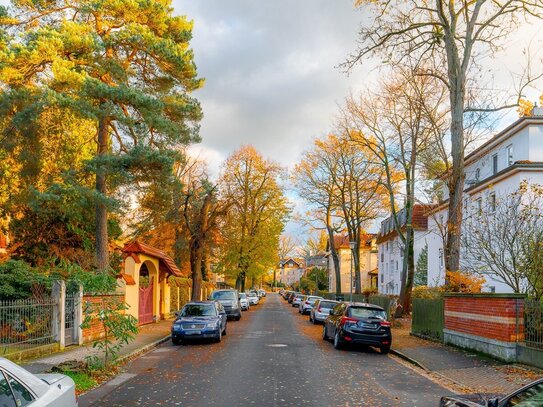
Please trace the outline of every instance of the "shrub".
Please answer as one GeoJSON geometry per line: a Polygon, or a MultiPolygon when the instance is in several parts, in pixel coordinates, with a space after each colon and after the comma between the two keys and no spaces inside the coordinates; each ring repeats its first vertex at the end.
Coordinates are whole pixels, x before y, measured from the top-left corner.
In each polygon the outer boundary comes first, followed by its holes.
{"type": "Polygon", "coordinates": [[[439,298],[442,296],[444,290],[443,287],[434,287],[422,286],[418,286],[413,288],[412,293],[412,298],[432,299],[439,298]]]}
{"type": "Polygon", "coordinates": [[[446,280],[447,282],[444,288],[446,292],[469,293],[480,293],[484,284],[486,281],[484,277],[476,275],[471,273],[459,271],[451,272],[453,271],[446,271],[446,280]]]}

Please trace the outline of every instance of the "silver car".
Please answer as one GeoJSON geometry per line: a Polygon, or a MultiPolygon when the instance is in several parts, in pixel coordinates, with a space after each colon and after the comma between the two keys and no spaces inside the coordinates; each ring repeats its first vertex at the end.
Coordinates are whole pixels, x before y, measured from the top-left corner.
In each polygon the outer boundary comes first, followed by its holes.
{"type": "Polygon", "coordinates": [[[255,291],[251,291],[247,293],[247,295],[250,305],[257,305],[259,302],[259,298],[256,292],[255,291]]]}
{"type": "Polygon", "coordinates": [[[295,307],[299,307],[300,303],[304,297],[307,297],[303,294],[296,294],[292,302],[292,306],[295,307]]]}
{"type": "Polygon", "coordinates": [[[239,295],[239,299],[242,311],[244,311],[249,310],[250,306],[250,303],[248,297],[246,293],[240,293],[239,295]]]}
{"type": "Polygon", "coordinates": [[[329,315],[330,311],[338,302],[338,301],[323,299],[318,299],[314,304],[310,311],[309,320],[315,324],[319,322],[323,322],[329,315]]]}
{"type": "Polygon", "coordinates": [[[317,296],[306,296],[301,302],[299,306],[299,312],[303,315],[310,312],[310,311],[313,307],[314,303],[318,300],[323,299],[323,297],[317,296]]]}
{"type": "Polygon", "coordinates": [[[46,374],[34,375],[16,364],[4,358],[0,357],[0,406],[19,407],[30,405],[34,407],[76,407],[78,405],[75,392],[75,383],[70,377],[60,374],[46,374]]]}

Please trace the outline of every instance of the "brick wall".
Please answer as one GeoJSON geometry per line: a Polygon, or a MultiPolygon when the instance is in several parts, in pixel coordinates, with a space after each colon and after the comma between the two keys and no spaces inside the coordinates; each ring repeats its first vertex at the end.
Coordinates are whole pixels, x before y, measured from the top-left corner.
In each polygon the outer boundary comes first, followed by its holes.
{"type": "Polygon", "coordinates": [[[445,298],[445,329],[507,342],[515,342],[523,339],[524,326],[523,325],[523,307],[524,303],[522,299],[515,296],[509,297],[482,294],[480,295],[469,295],[449,296],[445,298]],[[517,336],[517,315],[518,317],[518,339],[517,336]]]}
{"type": "MultiPolygon", "coordinates": [[[[124,296],[116,294],[110,295],[83,295],[83,320],[86,316],[85,310],[89,307],[92,309],[98,309],[103,306],[104,303],[111,300],[116,301],[124,301],[124,296]]],[[[88,327],[83,328],[82,333],[83,339],[83,343],[88,343],[104,337],[104,330],[102,324],[94,318],[88,327]]]]}
{"type": "Polygon", "coordinates": [[[451,343],[465,348],[474,349],[497,357],[507,361],[512,361],[516,356],[516,344],[524,339],[524,296],[517,294],[485,294],[446,294],[444,301],[444,337],[445,343],[451,343]]]}

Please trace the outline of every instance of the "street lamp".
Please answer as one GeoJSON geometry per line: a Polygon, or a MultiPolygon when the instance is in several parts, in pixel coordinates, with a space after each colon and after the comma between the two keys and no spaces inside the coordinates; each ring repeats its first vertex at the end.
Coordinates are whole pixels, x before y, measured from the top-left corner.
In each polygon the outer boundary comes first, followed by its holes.
{"type": "Polygon", "coordinates": [[[357,246],[357,242],[355,241],[350,241],[349,244],[351,251],[351,259],[350,278],[350,303],[354,302],[353,301],[353,269],[354,251],[357,246]]]}

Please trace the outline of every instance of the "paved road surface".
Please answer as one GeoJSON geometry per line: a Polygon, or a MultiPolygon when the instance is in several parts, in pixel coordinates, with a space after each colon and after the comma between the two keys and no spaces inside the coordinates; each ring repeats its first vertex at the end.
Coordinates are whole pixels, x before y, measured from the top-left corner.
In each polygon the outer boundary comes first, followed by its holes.
{"type": "Polygon", "coordinates": [[[204,407],[209,406],[237,407],[242,406],[437,406],[440,395],[448,394],[448,391],[388,356],[382,355],[370,348],[365,349],[336,351],[331,343],[321,340],[321,326],[314,326],[287,304],[276,294],[269,294],[263,303],[244,313],[241,321],[229,321],[226,336],[220,344],[201,343],[184,346],[165,345],[131,363],[113,384],[105,385],[80,399],[80,406],[182,406],[204,407]]]}

